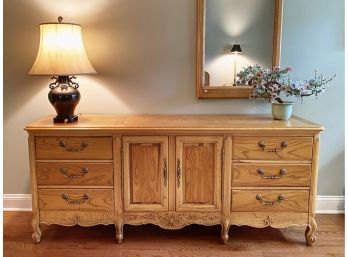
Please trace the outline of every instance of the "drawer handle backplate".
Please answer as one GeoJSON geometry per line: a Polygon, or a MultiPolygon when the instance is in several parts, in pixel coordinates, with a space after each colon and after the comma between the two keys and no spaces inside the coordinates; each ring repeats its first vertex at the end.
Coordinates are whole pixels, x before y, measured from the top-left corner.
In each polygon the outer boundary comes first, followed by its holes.
{"type": "Polygon", "coordinates": [[[80,152],[84,150],[84,149],[88,147],[88,143],[84,141],[82,142],[81,143],[79,148],[69,147],[67,146],[66,142],[62,141],[59,141],[59,146],[65,150],[65,151],[70,152],[80,152]]]}
{"type": "Polygon", "coordinates": [[[69,195],[65,194],[62,194],[62,199],[66,201],[68,204],[75,205],[79,205],[85,203],[89,198],[90,197],[86,194],[83,195],[81,199],[71,199],[69,195]]]}
{"type": "Polygon", "coordinates": [[[279,171],[279,175],[277,176],[266,176],[265,173],[264,169],[260,168],[261,169],[257,169],[257,174],[261,176],[263,179],[274,180],[278,180],[282,178],[282,177],[286,175],[287,171],[286,169],[282,169],[279,171]]]}
{"type": "Polygon", "coordinates": [[[64,177],[71,179],[78,179],[83,177],[89,172],[88,168],[83,168],[80,174],[81,175],[76,175],[70,174],[68,173],[68,169],[64,168],[61,168],[60,171],[62,175],[63,173],[64,177]]]}
{"type": "Polygon", "coordinates": [[[168,172],[167,163],[167,159],[165,158],[164,160],[163,173],[164,186],[167,187],[168,172]]]}
{"type": "Polygon", "coordinates": [[[285,196],[283,195],[279,195],[277,200],[275,201],[267,201],[263,200],[263,199],[262,195],[258,194],[256,196],[256,200],[257,200],[263,204],[263,205],[270,206],[276,206],[276,204],[280,204],[281,203],[285,200],[285,196]]]}
{"type": "Polygon", "coordinates": [[[177,159],[177,167],[176,171],[177,175],[176,173],[177,177],[177,187],[180,188],[181,180],[181,164],[180,159],[177,159]]]}
{"type": "Polygon", "coordinates": [[[261,151],[268,152],[279,152],[283,150],[288,147],[288,142],[284,141],[281,144],[279,148],[273,148],[267,149],[266,144],[264,142],[260,141],[258,144],[258,146],[263,150],[261,151]]]}

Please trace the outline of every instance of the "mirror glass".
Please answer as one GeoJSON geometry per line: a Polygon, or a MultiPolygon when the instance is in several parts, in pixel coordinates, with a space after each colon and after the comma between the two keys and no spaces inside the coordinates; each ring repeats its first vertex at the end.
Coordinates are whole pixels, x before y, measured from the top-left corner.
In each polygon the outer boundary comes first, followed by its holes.
{"type": "Polygon", "coordinates": [[[198,79],[197,92],[198,98],[204,98],[205,94],[208,98],[237,97],[247,97],[251,89],[246,86],[236,86],[236,75],[241,69],[250,65],[258,64],[265,68],[271,68],[278,65],[279,59],[280,40],[281,16],[281,0],[198,0],[198,22],[198,26],[197,65],[198,79]],[[238,89],[245,90],[236,94],[236,96],[232,92],[228,93],[213,91],[220,89],[228,89],[226,90],[238,89]]]}

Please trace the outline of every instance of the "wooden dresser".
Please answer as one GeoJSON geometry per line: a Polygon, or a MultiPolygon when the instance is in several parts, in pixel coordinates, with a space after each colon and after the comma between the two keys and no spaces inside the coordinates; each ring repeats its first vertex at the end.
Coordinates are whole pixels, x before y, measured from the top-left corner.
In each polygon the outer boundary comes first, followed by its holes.
{"type": "Polygon", "coordinates": [[[51,116],[27,125],[26,129],[29,133],[29,146],[32,192],[33,221],[33,240],[38,243],[41,239],[40,223],[48,224],[92,226],[99,224],[115,224],[117,242],[122,243],[124,224],[138,225],[151,223],[166,229],[179,229],[190,224],[213,225],[222,224],[221,236],[223,243],[227,242],[230,225],[246,225],[260,228],[267,227],[282,228],[290,226],[306,226],[305,238],[308,245],[312,245],[316,239],[315,209],[318,168],[319,134],[323,129],[320,125],[295,117],[288,121],[275,121],[269,116],[247,115],[186,115],[122,116],[80,115],[78,123],[66,124],[53,124],[51,116]]]}

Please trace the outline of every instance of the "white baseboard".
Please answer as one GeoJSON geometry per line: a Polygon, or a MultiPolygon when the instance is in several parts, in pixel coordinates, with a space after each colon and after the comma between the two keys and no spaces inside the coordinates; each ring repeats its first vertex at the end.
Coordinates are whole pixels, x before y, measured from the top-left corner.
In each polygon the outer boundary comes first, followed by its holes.
{"type": "Polygon", "coordinates": [[[31,194],[4,194],[3,197],[3,210],[6,211],[31,211],[32,209],[31,194]]]}
{"type": "Polygon", "coordinates": [[[316,213],[321,214],[344,214],[345,212],[345,197],[343,196],[317,196],[317,198],[316,213]]]}
{"type": "MultiPolygon", "coordinates": [[[[316,214],[341,214],[345,213],[344,204],[345,200],[344,196],[317,196],[317,209],[316,214]]],[[[3,194],[3,207],[4,211],[31,211],[31,194],[3,194]]]]}

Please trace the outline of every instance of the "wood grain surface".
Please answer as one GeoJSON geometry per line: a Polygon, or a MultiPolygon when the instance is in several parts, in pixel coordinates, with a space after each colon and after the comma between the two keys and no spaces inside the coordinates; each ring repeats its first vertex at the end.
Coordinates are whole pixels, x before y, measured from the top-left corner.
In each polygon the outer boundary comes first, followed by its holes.
{"type": "Polygon", "coordinates": [[[176,183],[177,187],[176,200],[177,203],[176,210],[181,211],[198,211],[202,210],[211,211],[221,210],[221,169],[222,147],[222,137],[216,136],[185,136],[185,137],[176,137],[176,154],[177,160],[176,173],[176,183]]]}
{"type": "Polygon", "coordinates": [[[86,227],[100,225],[105,225],[114,224],[114,211],[92,211],[40,211],[40,217],[41,223],[49,225],[56,224],[66,226],[72,226],[77,225],[86,227]]]}
{"type": "Polygon", "coordinates": [[[113,202],[113,189],[57,189],[38,189],[39,207],[40,210],[81,210],[79,211],[88,210],[96,211],[105,210],[113,210],[114,203],[113,202]],[[69,199],[63,199],[62,196],[63,194],[67,195],[69,199]],[[81,203],[79,204],[68,203],[73,201],[78,201],[81,203]],[[84,195],[88,195],[88,199],[84,200],[83,197],[84,195]]]}
{"type": "Polygon", "coordinates": [[[77,226],[73,227],[50,226],[42,225],[43,237],[41,244],[33,244],[30,237],[32,212],[4,212],[4,220],[3,253],[5,257],[39,257],[43,256],[56,257],[156,257],[177,257],[181,256],[200,257],[228,257],[232,256],[245,257],[291,257],[295,256],[308,257],[345,257],[344,240],[345,236],[344,229],[344,215],[318,215],[318,240],[315,247],[309,247],[305,245],[304,228],[300,227],[294,227],[283,229],[266,228],[262,230],[245,226],[241,227],[232,226],[230,230],[230,239],[226,245],[222,245],[218,239],[220,231],[220,226],[206,227],[195,225],[176,231],[169,231],[150,225],[135,227],[126,225],[124,229],[127,238],[122,245],[115,244],[114,236],[115,232],[114,226],[100,226],[85,228],[77,226]]]}
{"type": "Polygon", "coordinates": [[[183,173],[184,178],[183,179],[185,189],[185,196],[184,203],[210,204],[214,204],[215,175],[216,158],[216,153],[215,144],[204,143],[198,144],[187,144],[183,143],[183,173]]]}
{"type": "Polygon", "coordinates": [[[36,167],[37,173],[37,178],[38,186],[104,186],[113,186],[113,163],[63,163],[59,162],[49,163],[45,163],[37,163],[36,167]]]}
{"type": "Polygon", "coordinates": [[[160,204],[162,199],[160,194],[162,181],[161,162],[161,146],[158,142],[153,144],[130,144],[130,153],[129,157],[130,167],[131,195],[131,204],[160,204]]]}
{"type": "Polygon", "coordinates": [[[35,137],[36,145],[36,159],[38,160],[42,159],[43,160],[51,159],[56,160],[83,160],[87,159],[92,160],[97,160],[101,159],[112,160],[112,137],[35,137]],[[65,142],[66,146],[62,147],[61,142],[65,142]],[[86,143],[85,147],[81,146],[86,143]]]}
{"type": "Polygon", "coordinates": [[[236,212],[287,212],[308,213],[308,208],[309,190],[298,190],[260,189],[256,189],[254,190],[232,190],[232,198],[231,211],[236,212]],[[278,197],[282,194],[286,199],[278,203],[278,197]],[[276,202],[273,206],[266,205],[261,202],[276,202]],[[263,201],[255,199],[257,195],[262,196],[263,201]]]}
{"type": "Polygon", "coordinates": [[[193,130],[206,131],[231,131],[240,133],[261,132],[269,131],[273,134],[280,132],[293,132],[300,131],[302,135],[306,132],[319,132],[323,130],[322,126],[295,116],[287,121],[277,121],[273,119],[271,115],[211,115],[206,114],[202,115],[111,115],[80,115],[78,123],[54,124],[52,121],[52,116],[49,116],[27,125],[25,129],[32,132],[38,132],[43,131],[46,133],[58,131],[61,134],[73,131],[80,132],[97,131],[99,135],[104,131],[140,131],[144,132],[148,130],[154,130],[158,132],[162,131],[175,130],[176,132],[193,130]]]}
{"type": "Polygon", "coordinates": [[[249,164],[234,163],[232,170],[232,186],[235,187],[246,186],[246,187],[269,186],[289,186],[287,187],[305,186],[310,187],[311,171],[311,164],[269,164],[261,163],[257,164],[253,163],[249,164]],[[285,171],[285,175],[281,175],[281,171],[285,171]],[[258,173],[261,169],[264,175],[258,173]]]}
{"type": "Polygon", "coordinates": [[[234,148],[233,158],[237,160],[312,160],[312,155],[313,137],[234,137],[234,148]],[[264,143],[266,151],[263,150],[259,145],[260,141],[264,143]],[[283,142],[287,142],[287,147],[280,149],[283,142]],[[275,150],[276,148],[280,152],[268,152],[271,150],[275,150]]]}
{"type": "Polygon", "coordinates": [[[232,212],[230,215],[231,224],[239,226],[250,226],[258,228],[264,228],[268,227],[279,228],[284,228],[288,227],[299,226],[305,228],[308,222],[308,213],[281,212],[275,212],[269,211],[271,212],[232,212]]]}
{"type": "Polygon", "coordinates": [[[138,137],[123,137],[124,153],[124,180],[125,178],[124,188],[125,200],[124,198],[125,211],[151,211],[168,210],[168,141],[168,137],[150,136],[138,137]],[[165,178],[164,176],[165,168],[167,173],[165,178]]]}

